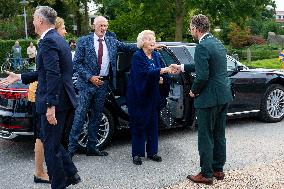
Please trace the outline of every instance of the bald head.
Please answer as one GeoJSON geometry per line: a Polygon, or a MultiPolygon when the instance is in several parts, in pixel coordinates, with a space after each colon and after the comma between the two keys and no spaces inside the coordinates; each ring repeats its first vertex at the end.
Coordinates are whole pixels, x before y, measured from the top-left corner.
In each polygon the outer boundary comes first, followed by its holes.
{"type": "Polygon", "coordinates": [[[105,17],[101,16],[97,16],[94,20],[93,24],[93,28],[96,35],[100,38],[102,38],[105,34],[108,28],[108,21],[105,17]]]}

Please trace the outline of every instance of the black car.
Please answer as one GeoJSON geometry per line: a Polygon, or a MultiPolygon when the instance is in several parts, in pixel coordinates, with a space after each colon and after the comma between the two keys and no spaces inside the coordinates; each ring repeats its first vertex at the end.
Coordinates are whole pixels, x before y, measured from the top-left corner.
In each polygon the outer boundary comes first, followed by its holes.
{"type": "MultiPolygon", "coordinates": [[[[233,118],[249,116],[257,116],[262,120],[268,122],[278,122],[282,120],[284,116],[284,73],[276,70],[262,69],[250,69],[239,62],[230,56],[227,56],[228,68],[228,75],[231,80],[235,96],[233,101],[229,104],[228,118],[233,118]]],[[[115,91],[109,88],[101,121],[98,136],[99,141],[98,146],[103,147],[110,143],[113,134],[124,129],[128,129],[128,110],[126,104],[126,93],[128,77],[131,64],[131,58],[132,54],[120,52],[117,58],[117,86],[115,91]]],[[[17,83],[6,88],[0,88],[0,137],[7,139],[18,139],[29,135],[33,135],[31,120],[31,110],[29,102],[27,100],[27,94],[28,86],[21,83],[17,83]]],[[[196,73],[182,73],[177,75],[170,75],[171,83],[171,87],[169,95],[167,98],[167,106],[160,111],[159,122],[160,128],[187,127],[193,127],[195,124],[195,115],[193,105],[193,99],[189,97],[188,93],[196,73]]],[[[164,43],[167,47],[159,51],[162,57],[163,63],[167,66],[173,63],[180,64],[194,64],[193,56],[195,49],[195,44],[174,42],[164,43]]],[[[79,141],[80,147],[86,147],[87,135],[88,115],[79,141]]],[[[73,79],[76,86],[76,74],[73,79]]]]}

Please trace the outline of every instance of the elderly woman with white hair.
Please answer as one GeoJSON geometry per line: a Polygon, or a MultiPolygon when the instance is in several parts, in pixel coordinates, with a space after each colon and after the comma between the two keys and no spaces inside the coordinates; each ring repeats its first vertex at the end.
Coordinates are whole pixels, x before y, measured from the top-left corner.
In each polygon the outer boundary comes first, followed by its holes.
{"type": "Polygon", "coordinates": [[[141,165],[142,161],[141,157],[145,157],[145,142],[147,142],[146,147],[147,157],[152,160],[161,163],[162,159],[158,154],[158,113],[162,96],[160,92],[161,85],[166,85],[165,88],[169,88],[166,82],[166,73],[170,73],[170,67],[163,68],[159,53],[154,50],[156,44],[155,39],[155,32],[148,30],[144,30],[137,36],[137,46],[139,49],[134,54],[132,58],[132,65],[128,82],[127,101],[130,123],[132,138],[132,151],[133,163],[137,165],[141,165]]]}

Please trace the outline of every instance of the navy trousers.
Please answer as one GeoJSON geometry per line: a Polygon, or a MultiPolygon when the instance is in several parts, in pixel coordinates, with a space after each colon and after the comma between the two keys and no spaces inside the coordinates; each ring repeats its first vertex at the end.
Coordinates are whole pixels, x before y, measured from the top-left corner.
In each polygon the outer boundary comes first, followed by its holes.
{"type": "Polygon", "coordinates": [[[89,122],[88,127],[88,137],[87,150],[91,151],[95,149],[98,142],[97,139],[97,135],[101,118],[105,100],[107,92],[108,81],[104,81],[104,82],[100,87],[95,90],[85,90],[79,91],[79,99],[78,106],[75,111],[75,114],[73,123],[69,137],[69,141],[68,148],[69,153],[74,153],[77,149],[78,141],[84,125],[87,114],[90,112],[89,122]]]}
{"type": "MultiPolygon", "coordinates": [[[[129,123],[131,124],[132,144],[132,157],[136,156],[145,157],[145,142],[147,142],[146,145],[146,149],[147,155],[148,157],[157,154],[158,150],[158,111],[154,111],[150,120],[146,126],[142,128],[138,127],[134,124],[132,124],[136,122],[133,120],[129,120],[133,123],[129,123]]],[[[147,120],[144,121],[147,122],[147,120]]]]}
{"type": "Polygon", "coordinates": [[[67,117],[69,111],[63,111],[61,112],[56,112],[57,125],[50,125],[47,120],[45,114],[40,114],[41,130],[40,130],[44,147],[44,152],[49,178],[51,182],[51,189],[66,189],[66,181],[67,177],[73,176],[78,171],[74,164],[65,150],[61,143],[62,134],[67,117]]]}

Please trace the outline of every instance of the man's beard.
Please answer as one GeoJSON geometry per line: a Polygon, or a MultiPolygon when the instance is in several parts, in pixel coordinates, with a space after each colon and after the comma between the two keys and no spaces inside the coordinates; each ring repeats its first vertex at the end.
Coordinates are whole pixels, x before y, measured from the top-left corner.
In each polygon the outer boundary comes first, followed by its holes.
{"type": "Polygon", "coordinates": [[[198,41],[198,36],[194,35],[192,35],[193,41],[198,42],[199,40],[198,41]]]}

